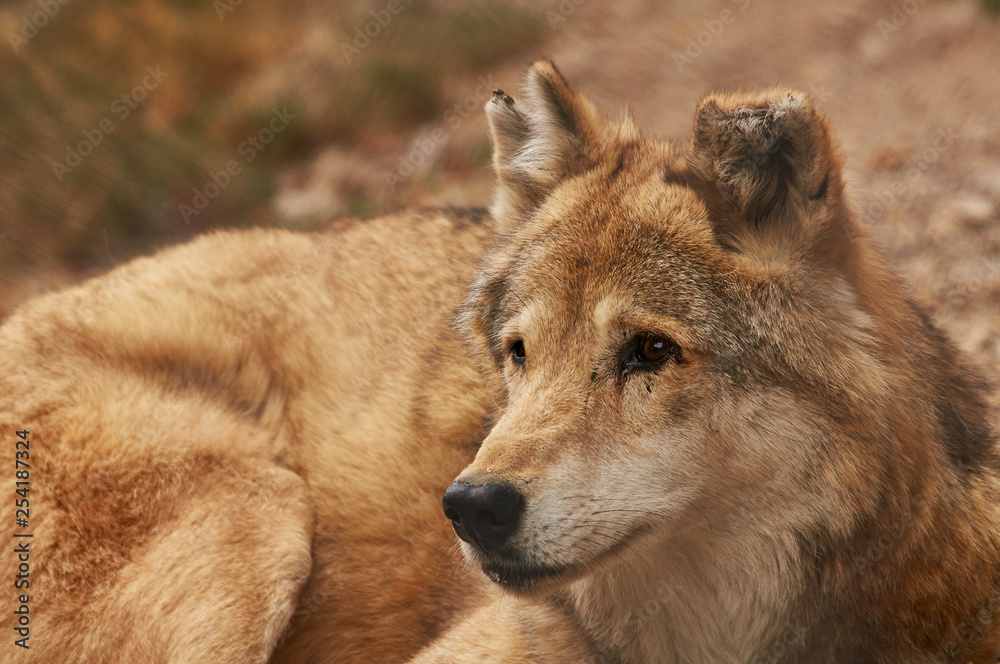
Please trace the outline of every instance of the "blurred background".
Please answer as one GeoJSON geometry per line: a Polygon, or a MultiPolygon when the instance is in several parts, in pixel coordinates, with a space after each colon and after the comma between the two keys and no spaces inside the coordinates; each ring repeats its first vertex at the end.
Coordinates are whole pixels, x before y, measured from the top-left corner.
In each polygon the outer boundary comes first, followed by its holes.
{"type": "Polygon", "coordinates": [[[704,92],[781,83],[807,90],[830,118],[846,152],[851,197],[898,269],[948,332],[998,381],[1000,357],[1000,0],[929,0],[816,2],[751,0],[561,0],[522,1],[394,0],[18,0],[0,2],[0,260],[0,317],[31,295],[77,282],[131,258],[215,228],[259,226],[312,230],[341,215],[370,216],[408,205],[488,205],[492,178],[482,105],[495,87],[516,95],[522,70],[537,57],[552,57],[570,80],[610,114],[629,107],[648,134],[686,140],[695,104],[704,92]]]}

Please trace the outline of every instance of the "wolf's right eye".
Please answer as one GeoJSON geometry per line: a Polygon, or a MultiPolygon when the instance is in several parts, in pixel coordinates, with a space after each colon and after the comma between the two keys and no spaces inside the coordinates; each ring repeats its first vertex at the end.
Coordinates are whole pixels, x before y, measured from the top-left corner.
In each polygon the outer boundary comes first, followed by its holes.
{"type": "Polygon", "coordinates": [[[524,366],[526,359],[524,344],[522,340],[519,339],[512,342],[509,347],[509,351],[512,361],[519,366],[524,366]]]}

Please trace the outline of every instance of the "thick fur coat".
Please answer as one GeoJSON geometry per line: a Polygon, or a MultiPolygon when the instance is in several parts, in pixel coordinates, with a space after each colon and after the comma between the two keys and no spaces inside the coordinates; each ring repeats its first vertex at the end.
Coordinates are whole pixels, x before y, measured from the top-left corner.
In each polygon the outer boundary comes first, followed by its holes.
{"type": "MultiPolygon", "coordinates": [[[[445,662],[662,664],[688,662],[996,663],[1000,647],[1000,465],[982,397],[984,386],[887,267],[845,198],[841,158],[827,122],[803,93],[783,89],[709,96],[698,106],[691,140],[677,144],[643,137],[629,119],[605,119],[546,61],[531,68],[516,99],[498,90],[487,106],[498,186],[492,211],[417,210],[366,221],[344,220],[313,236],[269,231],[218,233],[122,267],[86,284],[27,302],[0,327],[0,432],[13,452],[18,430],[30,438],[30,651],[6,643],[0,662],[441,663],[445,662]]],[[[5,579],[15,579],[19,560],[7,553],[0,564],[5,579]]],[[[4,633],[12,636],[20,618],[5,610],[4,633]]]]}

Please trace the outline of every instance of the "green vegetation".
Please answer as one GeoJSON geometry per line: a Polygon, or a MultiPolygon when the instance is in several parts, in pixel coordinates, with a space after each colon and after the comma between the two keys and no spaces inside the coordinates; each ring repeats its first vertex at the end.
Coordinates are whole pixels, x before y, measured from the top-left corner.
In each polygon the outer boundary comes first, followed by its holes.
{"type": "MultiPolygon", "coordinates": [[[[267,206],[279,166],[308,156],[324,144],[339,143],[359,149],[441,116],[446,105],[440,82],[471,74],[535,46],[543,35],[541,19],[500,2],[436,3],[402,0],[387,23],[386,0],[341,2],[334,9],[309,0],[216,0],[210,3],[185,0],[70,0],[32,31],[30,21],[39,11],[37,0],[20,0],[0,8],[0,25],[9,43],[0,48],[0,152],[4,158],[0,205],[0,314],[11,296],[2,287],[29,274],[44,277],[40,286],[77,278],[211,227],[275,223],[267,206]],[[345,48],[378,16],[385,22],[365,46],[345,55],[345,48]]],[[[350,202],[350,212],[378,213],[378,205],[361,195],[350,202]]]]}

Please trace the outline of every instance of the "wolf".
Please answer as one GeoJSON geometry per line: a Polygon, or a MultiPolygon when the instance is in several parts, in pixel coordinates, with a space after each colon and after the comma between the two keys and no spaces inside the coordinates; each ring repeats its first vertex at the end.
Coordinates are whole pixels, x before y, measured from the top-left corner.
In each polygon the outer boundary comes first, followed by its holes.
{"type": "Polygon", "coordinates": [[[12,453],[22,441],[31,512],[15,532],[31,543],[29,561],[4,556],[4,579],[25,575],[28,613],[5,612],[5,634],[30,641],[0,649],[0,661],[151,662],[638,664],[705,662],[995,663],[1000,653],[1000,464],[984,398],[987,387],[892,273],[847,201],[840,154],[827,121],[806,94],[783,88],[706,96],[695,112],[693,138],[679,143],[644,137],[629,117],[607,119],[546,60],[531,66],[516,99],[498,89],[486,105],[497,187],[491,210],[410,210],[366,221],[346,219],[315,235],[261,230],[215,234],[134,262],[79,286],[27,302],[0,327],[0,427],[12,453]]]}

